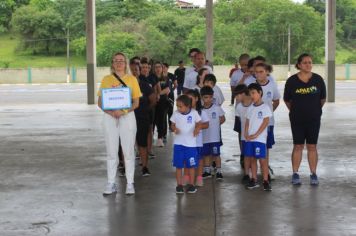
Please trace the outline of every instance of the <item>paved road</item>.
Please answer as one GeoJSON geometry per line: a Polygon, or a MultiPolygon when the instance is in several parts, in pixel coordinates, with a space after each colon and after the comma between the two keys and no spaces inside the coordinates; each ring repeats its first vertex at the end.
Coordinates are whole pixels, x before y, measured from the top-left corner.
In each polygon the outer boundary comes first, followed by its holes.
{"type": "MultiPolygon", "coordinates": [[[[0,85],[0,92],[1,96],[0,105],[19,104],[31,104],[68,103],[86,103],[87,92],[86,88],[86,84],[36,84],[32,85],[0,85]]],[[[336,102],[345,102],[356,101],[356,81],[344,82],[337,81],[336,86],[336,102]]],[[[229,88],[227,83],[220,83],[219,85],[223,89],[227,102],[229,97],[229,88]]],[[[280,81],[279,85],[281,92],[284,87],[284,83],[280,81]]]]}

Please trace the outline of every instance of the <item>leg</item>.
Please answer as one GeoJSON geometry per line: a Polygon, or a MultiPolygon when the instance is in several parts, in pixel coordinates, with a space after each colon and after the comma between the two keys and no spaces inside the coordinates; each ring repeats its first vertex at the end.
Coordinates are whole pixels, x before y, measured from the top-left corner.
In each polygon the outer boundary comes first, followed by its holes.
{"type": "Polygon", "coordinates": [[[302,157],[302,153],[304,148],[304,144],[295,144],[293,148],[292,157],[292,165],[293,173],[299,172],[298,171],[301,163],[302,157]]]}
{"type": "Polygon", "coordinates": [[[306,145],[307,149],[307,153],[309,165],[311,173],[317,174],[316,173],[316,171],[318,162],[318,158],[317,145],[315,144],[308,144],[306,145]]]}
{"type": "Polygon", "coordinates": [[[152,149],[153,137],[153,126],[154,125],[150,124],[148,134],[147,144],[147,148],[149,153],[152,153],[152,149]]]}
{"type": "Polygon", "coordinates": [[[180,185],[182,185],[182,177],[181,179],[182,175],[182,169],[180,168],[176,168],[176,179],[178,187],[180,185]]]}
{"type": "Polygon", "coordinates": [[[215,156],[216,167],[219,168],[221,168],[221,157],[219,156],[215,156]]]}
{"type": "Polygon", "coordinates": [[[136,126],[136,121],[135,117],[134,112],[131,112],[126,115],[121,117],[120,116],[119,122],[120,134],[120,138],[122,142],[122,146],[125,160],[125,166],[127,183],[129,184],[133,184],[134,182],[135,160],[135,153],[134,148],[137,129],[136,126]]]}
{"type": "Polygon", "coordinates": [[[193,167],[189,168],[188,167],[189,177],[189,184],[194,185],[195,179],[195,168],[193,167]]]}
{"type": "Polygon", "coordinates": [[[261,159],[259,160],[263,174],[263,180],[269,182],[268,177],[268,164],[267,159],[261,159]]]}
{"type": "Polygon", "coordinates": [[[252,179],[254,179],[256,182],[257,178],[257,162],[256,158],[252,157],[245,157],[251,160],[251,165],[252,179]]]}
{"type": "Polygon", "coordinates": [[[244,158],[244,167],[245,175],[250,175],[251,162],[251,158],[244,158]]]}
{"type": "Polygon", "coordinates": [[[197,176],[202,176],[203,173],[204,161],[205,160],[201,159],[199,160],[199,164],[197,172],[197,176]]]}
{"type": "Polygon", "coordinates": [[[142,162],[142,166],[143,168],[146,167],[147,169],[148,163],[148,152],[147,147],[144,147],[138,146],[139,152],[142,162]]]}
{"type": "Polygon", "coordinates": [[[119,146],[119,131],[116,126],[116,124],[117,120],[109,115],[105,113],[104,116],[104,126],[105,140],[107,155],[107,173],[108,183],[115,183],[118,161],[118,155],[117,157],[119,146]]]}

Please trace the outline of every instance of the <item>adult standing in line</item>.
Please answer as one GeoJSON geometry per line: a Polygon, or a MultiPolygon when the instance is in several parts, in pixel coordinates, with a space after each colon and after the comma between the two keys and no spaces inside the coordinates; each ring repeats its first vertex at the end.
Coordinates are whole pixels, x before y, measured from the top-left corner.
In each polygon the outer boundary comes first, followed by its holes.
{"type": "Polygon", "coordinates": [[[194,58],[194,65],[193,69],[186,70],[185,79],[184,83],[183,88],[184,91],[188,91],[190,89],[194,89],[194,88],[196,85],[196,79],[198,75],[198,71],[202,68],[207,68],[209,73],[209,74],[213,74],[212,70],[209,66],[205,65],[205,56],[204,52],[196,52],[194,58]]]}
{"type": "Polygon", "coordinates": [[[304,148],[304,144],[306,143],[309,166],[311,174],[310,175],[310,185],[319,185],[318,178],[316,172],[318,161],[317,143],[319,134],[322,111],[322,108],[326,100],[326,87],[323,78],[319,75],[312,72],[312,56],[306,53],[302,53],[297,60],[296,67],[299,71],[298,73],[293,75],[287,80],[284,91],[284,100],[289,110],[289,114],[293,138],[292,165],[293,170],[292,181],[292,185],[300,185],[301,181],[298,173],[302,158],[302,153],[304,148]]]}
{"type": "Polygon", "coordinates": [[[155,156],[152,149],[153,137],[154,117],[155,113],[155,109],[156,103],[158,100],[160,88],[159,85],[157,78],[154,74],[150,74],[150,68],[149,61],[146,59],[142,59],[141,62],[141,69],[139,79],[140,81],[144,81],[148,83],[153,90],[153,91],[155,95],[156,101],[152,107],[150,109],[148,113],[148,117],[150,118],[150,123],[148,137],[147,145],[149,156],[150,158],[154,158],[155,156]]]}
{"type": "MultiPolygon", "coordinates": [[[[168,103],[169,105],[167,115],[168,113],[168,120],[169,128],[171,131],[171,123],[170,119],[173,114],[174,106],[175,99],[174,92],[178,86],[176,76],[168,71],[169,69],[169,64],[165,62],[164,64],[163,62],[163,76],[170,81],[169,86],[170,84],[170,92],[168,96],[169,103],[168,103]]],[[[164,141],[165,142],[166,142],[167,130],[165,130],[164,141]]]]}
{"type": "Polygon", "coordinates": [[[135,153],[134,149],[136,133],[137,129],[135,115],[133,111],[139,106],[139,98],[142,96],[137,79],[133,76],[128,74],[128,65],[126,57],[123,53],[119,52],[113,55],[111,67],[112,74],[105,76],[102,80],[98,94],[98,105],[102,110],[102,89],[109,88],[128,87],[131,92],[132,105],[130,109],[112,110],[104,110],[103,124],[104,128],[105,139],[107,155],[107,172],[108,182],[103,196],[117,192],[116,175],[117,171],[118,159],[117,155],[119,146],[119,139],[121,141],[125,162],[127,184],[126,189],[126,194],[135,194],[134,182],[135,160],[135,153]]]}
{"type": "Polygon", "coordinates": [[[178,62],[178,68],[175,70],[174,75],[176,76],[177,82],[177,94],[178,96],[182,94],[183,90],[183,86],[185,77],[185,72],[186,68],[184,67],[184,63],[182,60],[178,62]]]}
{"type": "Polygon", "coordinates": [[[168,109],[170,104],[169,103],[168,96],[170,92],[170,81],[167,77],[163,76],[163,66],[161,62],[156,62],[154,66],[155,68],[155,74],[158,80],[158,82],[160,89],[159,98],[156,107],[154,121],[155,119],[155,125],[157,128],[158,137],[156,142],[156,146],[160,147],[164,147],[163,139],[165,134],[165,132],[167,129],[167,117],[168,109]]]}

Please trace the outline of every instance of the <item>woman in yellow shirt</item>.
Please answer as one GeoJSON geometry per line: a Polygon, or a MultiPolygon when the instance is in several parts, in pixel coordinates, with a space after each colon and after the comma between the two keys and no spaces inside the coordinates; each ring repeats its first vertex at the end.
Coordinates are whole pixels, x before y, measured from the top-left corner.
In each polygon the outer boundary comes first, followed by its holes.
{"type": "Polygon", "coordinates": [[[118,52],[113,55],[111,68],[112,74],[105,76],[102,80],[98,94],[98,105],[104,112],[103,124],[104,128],[106,148],[107,152],[107,172],[108,182],[103,196],[117,192],[116,176],[118,161],[118,153],[119,141],[121,141],[125,162],[126,177],[127,181],[126,194],[135,194],[134,184],[135,158],[134,150],[136,131],[136,123],[134,111],[139,105],[139,98],[142,96],[137,79],[133,76],[128,74],[127,63],[126,56],[122,53],[118,52]],[[102,89],[111,88],[118,88],[121,87],[128,87],[131,93],[132,105],[130,109],[110,110],[104,110],[102,106],[102,89]]]}

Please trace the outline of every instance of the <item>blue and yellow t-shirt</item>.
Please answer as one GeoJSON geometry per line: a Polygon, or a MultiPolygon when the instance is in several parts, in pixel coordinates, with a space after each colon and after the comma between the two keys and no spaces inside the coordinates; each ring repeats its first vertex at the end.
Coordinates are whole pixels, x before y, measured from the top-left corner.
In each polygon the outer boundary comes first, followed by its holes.
{"type": "MultiPolygon", "coordinates": [[[[142,95],[139,85],[139,84],[137,80],[134,76],[126,74],[121,79],[131,90],[131,95],[132,99],[140,98],[142,95]]],[[[98,91],[97,95],[100,96],[101,96],[101,89],[108,88],[116,88],[122,86],[118,79],[116,79],[112,74],[104,77],[101,82],[100,88],[98,91]]]]}

